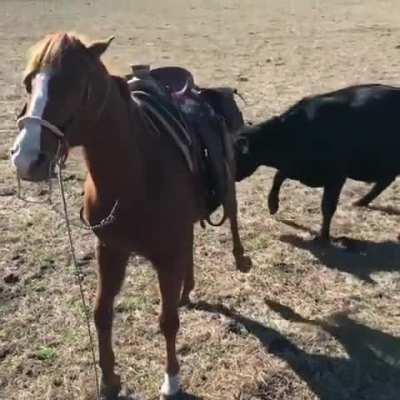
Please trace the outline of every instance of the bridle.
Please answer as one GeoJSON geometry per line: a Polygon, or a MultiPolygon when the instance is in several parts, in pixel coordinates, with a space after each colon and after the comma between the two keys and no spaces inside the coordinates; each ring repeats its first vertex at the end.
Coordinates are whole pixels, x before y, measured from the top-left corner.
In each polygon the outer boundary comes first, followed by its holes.
{"type": "MultiPolygon", "coordinates": [[[[47,179],[49,190],[49,194],[48,199],[43,202],[51,203],[51,198],[52,186],[51,182],[53,167],[57,166],[59,170],[59,177],[61,170],[65,165],[68,156],[70,145],[65,132],[57,126],[49,121],[41,117],[33,115],[24,115],[17,119],[17,126],[20,132],[28,122],[35,123],[47,129],[50,133],[56,137],[57,141],[57,150],[53,158],[50,162],[49,167],[48,179],[47,179]]],[[[107,87],[101,104],[97,111],[95,121],[99,120],[107,104],[111,90],[112,77],[107,74],[107,87]]],[[[17,172],[18,198],[19,198],[27,202],[34,203],[42,203],[39,201],[29,200],[22,196],[22,189],[21,180],[17,172]]],[[[87,100],[90,96],[90,84],[88,78],[87,89],[87,100]]]]}
{"type": "Polygon", "coordinates": [[[58,143],[57,150],[55,156],[51,162],[51,166],[54,166],[56,164],[60,164],[60,166],[64,166],[66,160],[68,155],[69,147],[70,147],[65,135],[57,126],[46,120],[38,116],[23,116],[17,120],[17,126],[19,130],[22,130],[27,122],[33,122],[38,124],[43,127],[47,128],[52,134],[56,136],[58,143]]]}
{"type": "MultiPolygon", "coordinates": [[[[49,121],[38,116],[32,115],[24,115],[17,119],[17,126],[20,131],[22,130],[27,122],[32,122],[38,124],[43,127],[47,128],[58,140],[58,148],[55,156],[52,162],[53,165],[61,163],[62,166],[65,162],[68,155],[68,151],[70,146],[65,133],[57,126],[49,121]]],[[[97,112],[96,120],[99,120],[103,112],[108,101],[111,89],[111,77],[107,75],[107,86],[104,98],[97,112]]],[[[87,88],[87,94],[90,93],[90,84],[88,81],[87,88]]],[[[90,95],[88,94],[88,99],[90,95]]]]}

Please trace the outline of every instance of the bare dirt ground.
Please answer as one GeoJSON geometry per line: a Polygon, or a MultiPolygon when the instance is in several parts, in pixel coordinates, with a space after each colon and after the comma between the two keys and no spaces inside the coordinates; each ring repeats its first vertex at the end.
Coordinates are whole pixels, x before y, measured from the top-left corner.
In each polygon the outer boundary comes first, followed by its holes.
{"type": "MultiPolygon", "coordinates": [[[[16,199],[13,173],[9,167],[8,150],[15,135],[15,117],[25,95],[20,83],[26,49],[45,33],[57,30],[75,30],[96,38],[117,35],[106,60],[123,73],[128,71],[129,64],[146,62],[156,65],[180,64],[191,68],[201,83],[235,85],[249,101],[244,110],[248,119],[259,120],[281,111],[303,96],[361,82],[399,83],[400,5],[397,0],[338,0],[144,1],[80,1],[2,0],[0,4],[0,255],[0,398],[11,400],[40,399],[92,399],[93,385],[90,358],[78,290],[74,280],[63,220],[46,205],[28,205],[16,199]]],[[[309,241],[320,225],[320,193],[293,182],[284,185],[280,211],[275,218],[268,215],[265,195],[271,183],[272,170],[262,169],[239,186],[240,213],[243,238],[256,266],[248,276],[234,271],[227,228],[197,230],[195,257],[198,307],[181,311],[181,328],[178,343],[185,389],[199,399],[253,399],[395,400],[400,398],[400,246],[397,242],[400,188],[396,182],[375,203],[375,209],[357,209],[350,204],[368,189],[363,183],[347,182],[333,225],[333,235],[356,239],[348,249],[337,243],[324,250],[309,241]]],[[[123,292],[119,298],[115,322],[115,347],[119,369],[129,389],[142,394],[147,399],[156,399],[162,376],[164,344],[158,328],[159,296],[154,272],[144,261],[133,256],[123,292]]],[[[93,259],[93,236],[75,227],[78,256],[85,274],[84,285],[92,303],[95,289],[95,263],[93,259]]],[[[78,153],[70,159],[67,171],[68,198],[75,222],[79,211],[84,172],[78,153]]]]}

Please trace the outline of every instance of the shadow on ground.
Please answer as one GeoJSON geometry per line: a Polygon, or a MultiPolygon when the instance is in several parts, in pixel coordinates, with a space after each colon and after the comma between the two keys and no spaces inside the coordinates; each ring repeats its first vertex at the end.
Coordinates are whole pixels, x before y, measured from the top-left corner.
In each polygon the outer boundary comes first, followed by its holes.
{"type": "Polygon", "coordinates": [[[281,235],[280,240],[296,247],[307,251],[314,255],[321,263],[328,267],[352,274],[358,278],[371,283],[376,283],[370,276],[372,273],[381,271],[392,272],[400,271],[400,243],[393,241],[377,242],[365,240],[358,240],[347,238],[339,238],[323,245],[313,240],[307,239],[294,235],[281,235]]]}
{"type": "MultiPolygon", "coordinates": [[[[284,318],[292,322],[312,325],[332,335],[346,350],[348,357],[332,357],[322,354],[307,352],[281,334],[281,333],[254,320],[241,315],[221,304],[211,304],[204,302],[199,302],[193,305],[195,309],[226,316],[246,330],[250,334],[256,337],[267,352],[287,362],[290,367],[308,386],[319,399],[326,400],[398,400],[400,391],[400,339],[356,322],[343,314],[336,314],[325,320],[308,320],[302,317],[289,308],[271,301],[266,301],[270,308],[284,318]]],[[[250,396],[255,400],[268,399],[268,386],[262,392],[259,385],[256,392],[250,396]]]]}

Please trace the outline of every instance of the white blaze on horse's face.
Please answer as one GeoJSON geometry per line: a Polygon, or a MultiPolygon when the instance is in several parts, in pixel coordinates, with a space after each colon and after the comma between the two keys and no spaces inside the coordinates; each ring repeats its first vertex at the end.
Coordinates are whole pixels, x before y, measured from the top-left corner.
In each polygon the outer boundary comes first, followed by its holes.
{"type": "MultiPolygon", "coordinates": [[[[41,132],[42,128],[40,124],[31,121],[27,121],[15,141],[12,150],[12,155],[11,160],[13,165],[16,169],[20,177],[32,180],[31,173],[32,167],[40,161],[41,149],[41,132]]],[[[45,71],[37,74],[32,82],[32,97],[27,111],[27,115],[32,116],[36,116],[42,118],[45,109],[48,102],[48,91],[51,75],[50,71],[45,71]]]]}

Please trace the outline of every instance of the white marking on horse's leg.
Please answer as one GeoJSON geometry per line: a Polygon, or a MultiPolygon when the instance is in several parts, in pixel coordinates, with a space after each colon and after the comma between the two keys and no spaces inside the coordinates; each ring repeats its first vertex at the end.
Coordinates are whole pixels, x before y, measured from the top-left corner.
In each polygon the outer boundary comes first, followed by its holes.
{"type": "MultiPolygon", "coordinates": [[[[27,174],[32,162],[36,161],[41,150],[40,145],[41,125],[35,122],[27,121],[24,127],[19,134],[16,139],[13,146],[14,151],[11,159],[12,163],[22,177],[27,174]]],[[[42,117],[48,101],[48,89],[51,73],[48,71],[37,74],[32,83],[32,99],[26,114],[32,116],[42,117]]]]}
{"type": "Polygon", "coordinates": [[[181,387],[181,381],[180,376],[179,374],[172,376],[171,376],[166,373],[165,374],[164,381],[161,387],[160,392],[162,395],[166,396],[170,396],[174,395],[180,391],[181,387]]]}

